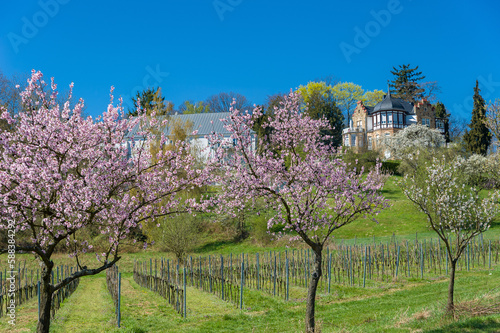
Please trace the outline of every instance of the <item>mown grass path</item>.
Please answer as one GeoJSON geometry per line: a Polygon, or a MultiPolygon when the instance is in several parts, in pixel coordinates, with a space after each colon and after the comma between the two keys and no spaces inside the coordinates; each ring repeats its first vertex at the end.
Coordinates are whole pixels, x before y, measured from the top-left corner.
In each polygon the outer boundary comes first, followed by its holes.
{"type": "Polygon", "coordinates": [[[113,329],[115,320],[114,307],[110,296],[107,290],[105,282],[105,275],[102,273],[96,276],[85,277],[80,279],[80,283],[74,294],[66,300],[60,310],[56,313],[56,317],[51,326],[51,331],[56,333],[77,332],[105,332],[113,329]]]}

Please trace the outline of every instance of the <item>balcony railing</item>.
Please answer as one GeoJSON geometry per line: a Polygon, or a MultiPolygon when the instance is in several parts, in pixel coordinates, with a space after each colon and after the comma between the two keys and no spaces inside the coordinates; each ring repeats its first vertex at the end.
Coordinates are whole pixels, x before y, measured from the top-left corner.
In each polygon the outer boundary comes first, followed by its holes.
{"type": "Polygon", "coordinates": [[[365,130],[361,127],[360,126],[356,127],[344,128],[342,133],[344,134],[351,133],[359,133],[364,131],[365,130]]]}

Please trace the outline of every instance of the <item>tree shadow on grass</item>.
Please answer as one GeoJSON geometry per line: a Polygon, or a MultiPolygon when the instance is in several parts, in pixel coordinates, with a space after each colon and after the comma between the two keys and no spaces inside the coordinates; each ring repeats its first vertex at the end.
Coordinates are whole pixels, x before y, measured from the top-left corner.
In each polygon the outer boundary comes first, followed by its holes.
{"type": "Polygon", "coordinates": [[[450,324],[438,329],[424,331],[427,333],[448,333],[471,332],[475,332],[496,333],[500,332],[500,320],[496,320],[492,318],[472,318],[470,319],[450,324]]]}
{"type": "Polygon", "coordinates": [[[202,246],[195,248],[193,252],[196,253],[203,253],[216,251],[220,250],[225,247],[226,247],[231,244],[234,244],[234,241],[228,240],[224,240],[220,241],[216,241],[205,244],[202,246]]]}
{"type": "Polygon", "coordinates": [[[395,187],[391,187],[387,188],[384,188],[381,190],[380,191],[386,199],[391,200],[404,200],[405,198],[400,189],[395,187]]]}

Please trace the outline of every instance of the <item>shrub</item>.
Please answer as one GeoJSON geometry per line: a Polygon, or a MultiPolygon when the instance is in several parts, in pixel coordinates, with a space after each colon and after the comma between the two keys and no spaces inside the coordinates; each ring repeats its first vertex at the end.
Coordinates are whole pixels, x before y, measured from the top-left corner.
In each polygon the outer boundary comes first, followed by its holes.
{"type": "Polygon", "coordinates": [[[178,259],[182,262],[187,253],[193,250],[198,245],[199,237],[199,222],[196,217],[189,214],[183,214],[175,217],[165,217],[160,221],[160,225],[156,231],[151,237],[160,246],[161,250],[173,253],[176,257],[178,259]]]}
{"type": "Polygon", "coordinates": [[[368,151],[360,153],[356,153],[350,149],[343,153],[342,159],[348,164],[349,171],[356,168],[357,172],[359,173],[363,167],[364,172],[367,172],[373,168],[374,168],[377,162],[377,159],[379,159],[380,155],[378,151],[368,151]]]}
{"type": "Polygon", "coordinates": [[[381,168],[383,171],[392,175],[401,175],[400,171],[399,173],[399,168],[401,164],[401,161],[399,160],[387,160],[389,161],[384,161],[382,162],[382,166],[381,168]]]}

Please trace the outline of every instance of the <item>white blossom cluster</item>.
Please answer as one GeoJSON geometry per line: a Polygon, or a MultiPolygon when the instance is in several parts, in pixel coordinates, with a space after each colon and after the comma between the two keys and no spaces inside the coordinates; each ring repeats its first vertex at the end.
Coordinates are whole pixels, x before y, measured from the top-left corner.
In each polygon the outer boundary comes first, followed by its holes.
{"type": "Polygon", "coordinates": [[[416,148],[433,148],[445,146],[446,143],[443,135],[439,131],[420,124],[414,124],[396,133],[395,135],[386,137],[381,142],[390,152],[392,157],[401,158],[409,149],[416,148]]]}
{"type": "Polygon", "coordinates": [[[499,210],[498,201],[500,195],[498,191],[490,193],[485,199],[477,189],[467,184],[467,177],[464,177],[464,171],[471,166],[467,163],[471,164],[482,159],[475,157],[470,161],[459,157],[450,162],[445,159],[434,158],[431,164],[420,167],[418,172],[406,175],[400,185],[404,193],[422,212],[426,214],[431,228],[438,233],[441,239],[446,239],[451,235],[456,236],[456,254],[458,258],[465,246],[471,238],[489,228],[492,220],[499,210]]]}

